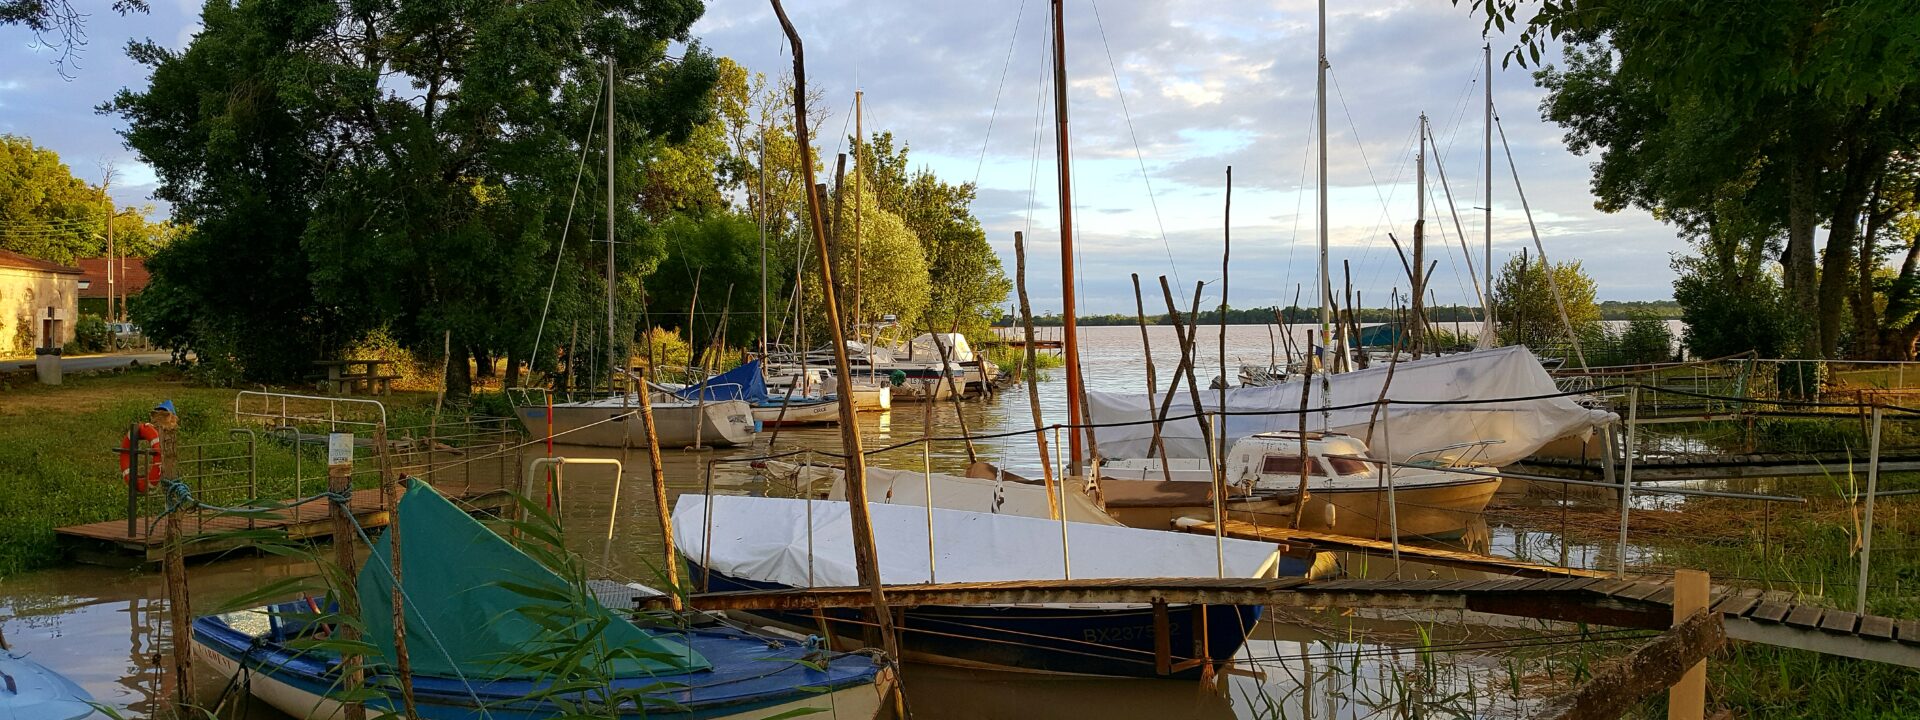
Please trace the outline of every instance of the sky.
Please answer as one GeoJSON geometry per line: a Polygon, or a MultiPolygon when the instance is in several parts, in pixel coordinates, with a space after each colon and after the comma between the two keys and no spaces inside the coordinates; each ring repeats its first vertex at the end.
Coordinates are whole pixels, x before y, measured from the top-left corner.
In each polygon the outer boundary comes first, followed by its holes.
{"type": "MultiPolygon", "coordinates": [[[[1157,277],[1167,275],[1177,297],[1190,299],[1194,282],[1206,281],[1206,305],[1218,303],[1224,230],[1232,236],[1227,300],[1236,307],[1290,304],[1303,284],[1302,305],[1313,305],[1317,252],[1315,201],[1315,6],[1308,1],[1065,0],[1065,36],[1078,299],[1082,314],[1133,311],[1132,273],[1140,274],[1150,312],[1163,307],[1157,277]],[[1225,214],[1227,166],[1234,168],[1230,219],[1225,214]]],[[[1061,307],[1058,191],[1047,1],[1037,0],[924,1],[791,0],[787,8],[806,44],[810,87],[824,95],[823,155],[845,150],[855,89],[863,90],[865,129],[890,131],[911,147],[911,157],[948,181],[979,183],[974,211],[1011,277],[1015,230],[1027,237],[1029,290],[1037,313],[1061,307]]],[[[1380,307],[1393,287],[1405,292],[1408,280],[1388,233],[1409,244],[1415,215],[1415,127],[1425,111],[1438,145],[1429,151],[1428,258],[1440,261],[1433,285],[1440,304],[1477,303],[1456,228],[1463,230],[1476,272],[1483,270],[1483,44],[1480,18],[1446,0],[1348,1],[1329,5],[1327,145],[1330,262],[1336,289],[1348,264],[1363,306],[1380,307]]],[[[0,133],[23,135],[60,153],[79,176],[98,183],[103,164],[115,168],[114,197],[127,206],[152,203],[155,176],[120,139],[121,120],[93,111],[122,87],[143,88],[147,70],[124,57],[126,41],[145,37],[181,49],[198,29],[198,4],[188,0],[152,0],[151,14],[120,17],[99,0],[86,0],[88,43],[63,71],[30,30],[0,26],[0,133]]],[[[1541,244],[1554,261],[1579,260],[1597,283],[1599,299],[1645,300],[1671,297],[1670,256],[1686,244],[1645,212],[1601,213],[1588,190],[1590,159],[1567,152],[1558,127],[1541,119],[1531,69],[1502,65],[1513,35],[1492,35],[1494,100],[1541,244]]],[[[791,70],[784,37],[768,3],[757,0],[713,0],[692,33],[708,49],[773,78],[791,70]]],[[[1535,242],[1497,130],[1493,142],[1493,252],[1496,266],[1535,242]]]]}

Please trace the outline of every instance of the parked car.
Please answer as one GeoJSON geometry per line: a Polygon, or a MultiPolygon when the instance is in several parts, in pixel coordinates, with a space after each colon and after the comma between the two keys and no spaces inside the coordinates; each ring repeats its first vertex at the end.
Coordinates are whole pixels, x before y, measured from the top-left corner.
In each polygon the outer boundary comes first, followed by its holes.
{"type": "Polygon", "coordinates": [[[119,348],[143,348],[148,345],[141,328],[133,323],[125,322],[113,322],[108,325],[114,339],[115,346],[119,348]]]}

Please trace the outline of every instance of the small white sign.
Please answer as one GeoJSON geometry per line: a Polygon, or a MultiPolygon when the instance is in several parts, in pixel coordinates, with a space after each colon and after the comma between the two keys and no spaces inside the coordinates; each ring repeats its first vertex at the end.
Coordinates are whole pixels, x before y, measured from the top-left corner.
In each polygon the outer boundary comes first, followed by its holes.
{"type": "Polygon", "coordinates": [[[353,461],[354,434],[345,432],[335,432],[328,435],[328,466],[351,466],[353,461]]]}

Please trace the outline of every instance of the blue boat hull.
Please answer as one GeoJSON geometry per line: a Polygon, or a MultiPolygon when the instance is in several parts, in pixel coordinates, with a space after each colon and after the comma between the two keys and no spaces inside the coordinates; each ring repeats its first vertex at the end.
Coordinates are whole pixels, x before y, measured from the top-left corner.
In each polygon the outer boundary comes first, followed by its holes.
{"type": "MultiPolygon", "coordinates": [[[[800,661],[811,660],[810,651],[797,643],[777,641],[730,629],[697,629],[669,635],[693,648],[714,666],[710,671],[615,679],[615,690],[646,689],[647,711],[633,710],[631,717],[707,719],[764,717],[788,712],[797,707],[834,707],[824,718],[871,718],[891,688],[891,676],[864,657],[841,656],[820,671],[800,661]]],[[[340,690],[337,663],[329,658],[288,648],[274,637],[256,637],[237,629],[219,616],[195,618],[193,629],[196,655],[222,673],[250,673],[243,680],[255,694],[295,717],[333,718],[339,706],[327,696],[340,690]]],[[[524,700],[543,686],[541,681],[517,680],[473,681],[416,674],[413,683],[419,716],[428,720],[540,720],[565,714],[551,702],[524,700]]],[[[370,709],[397,709],[397,696],[368,701],[370,709]]],[[[367,675],[369,684],[391,681],[376,668],[367,675]]],[[[413,653],[430,651],[418,643],[413,653]]]]}
{"type": "MultiPolygon", "coordinates": [[[[905,658],[930,663],[1047,673],[1128,677],[1161,677],[1156,668],[1154,614],[1150,606],[1125,605],[1021,606],[920,606],[901,610],[896,625],[905,658]]],[[[1261,614],[1261,606],[1172,606],[1168,614],[1171,655],[1175,664],[1202,656],[1197,648],[1205,647],[1205,658],[1212,664],[1224,663],[1239,651],[1261,614]],[[1204,646],[1195,642],[1204,635],[1204,646]]],[[[824,611],[819,621],[810,613],[783,611],[757,611],[753,614],[776,623],[816,633],[822,619],[836,639],[859,638],[868,624],[861,610],[837,609],[824,611]]],[[[742,579],[719,573],[704,573],[700,565],[690,562],[692,577],[707,577],[708,589],[714,592],[781,589],[785,586],[742,579]]],[[[1198,665],[1173,673],[1171,677],[1197,678],[1203,670],[1198,665]]]]}

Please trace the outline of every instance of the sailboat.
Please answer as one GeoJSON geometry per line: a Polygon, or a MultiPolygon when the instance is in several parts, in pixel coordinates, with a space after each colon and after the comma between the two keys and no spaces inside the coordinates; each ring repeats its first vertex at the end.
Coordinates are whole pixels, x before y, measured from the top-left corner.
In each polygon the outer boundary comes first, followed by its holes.
{"type": "MultiPolygon", "coordinates": [[[[1282,555],[1276,544],[994,513],[874,502],[869,507],[881,579],[889,584],[1158,577],[1267,577],[1303,575],[1308,564],[1282,555]]],[[[903,658],[936,664],[1043,673],[1155,678],[1155,609],[1145,604],[1019,605],[920,606],[903,609],[903,658]]],[[[824,500],[685,494],[675,504],[674,536],[697,585],[711,591],[851,586],[857,584],[849,503],[824,500]]],[[[1170,608],[1168,636],[1177,653],[1215,665],[1236,655],[1260,616],[1261,606],[1210,605],[1170,608]]],[[[821,615],[837,642],[852,643],[862,634],[859,610],[828,610],[821,615]]],[[[755,611],[747,616],[812,634],[821,620],[807,612],[755,611]]],[[[1204,671],[1198,665],[1173,675],[1198,678],[1204,671]]]]}
{"type": "Polygon", "coordinates": [[[742,400],[751,406],[754,419],[763,425],[835,424],[839,422],[838,404],[840,399],[804,394],[774,394],[768,390],[760,359],[749,361],[734,369],[713,376],[704,381],[674,392],[680,399],[704,398],[709,401],[742,400]]]}
{"type": "MultiPolygon", "coordinates": [[[[618,717],[679,718],[765,718],[815,714],[845,720],[874,718],[891,692],[892,674],[869,658],[823,651],[804,643],[727,626],[680,628],[676,622],[630,618],[613,610],[520,551],[418,479],[412,480],[398,505],[397,521],[405,533],[403,586],[414,699],[421,719],[532,718],[573,717],[608,691],[629,695],[618,717]],[[563,678],[547,663],[588,643],[579,664],[596,668],[591,674],[563,678]],[[581,682],[579,689],[555,691],[562,682],[581,682]]],[[[317,599],[304,599],[194,619],[192,643],[195,661],[243,687],[266,703],[292,716],[328,720],[343,717],[341,657],[312,645],[329,634],[317,599]]],[[[355,587],[369,644],[377,651],[368,659],[366,688],[380,689],[365,703],[372,712],[401,712],[391,673],[396,655],[392,623],[391,543],[375,540],[373,558],[360,573],[355,587]]]]}
{"type": "Polygon", "coordinates": [[[4,639],[0,637],[0,688],[0,717],[41,720],[81,720],[97,715],[93,696],[73,681],[53,670],[8,647],[4,639]]]}
{"type": "MultiPolygon", "coordinates": [[[[507,394],[514,402],[516,415],[531,434],[548,436],[567,444],[619,448],[645,442],[646,427],[639,406],[649,403],[658,445],[665,447],[730,446],[749,443],[756,428],[750,406],[738,400],[690,402],[672,395],[644,389],[576,400],[570,396],[556,402],[553,391],[542,388],[509,388],[507,394]]],[[[609,386],[622,374],[632,378],[618,354],[615,317],[615,215],[612,83],[608,86],[607,178],[607,218],[606,301],[609,386]]]]}

